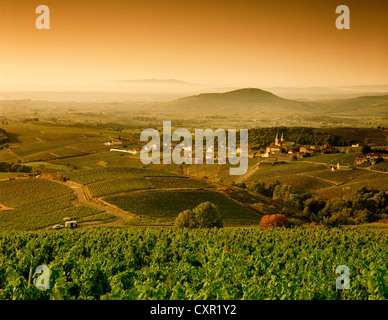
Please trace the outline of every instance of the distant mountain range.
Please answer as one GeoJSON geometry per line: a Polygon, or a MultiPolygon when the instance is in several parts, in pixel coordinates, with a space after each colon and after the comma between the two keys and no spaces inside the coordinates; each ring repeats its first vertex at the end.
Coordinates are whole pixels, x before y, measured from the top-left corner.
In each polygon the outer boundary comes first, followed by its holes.
{"type": "Polygon", "coordinates": [[[145,84],[156,85],[154,84],[161,85],[194,85],[191,83],[179,80],[173,79],[136,79],[132,80],[119,80],[114,82],[127,83],[145,84]]]}

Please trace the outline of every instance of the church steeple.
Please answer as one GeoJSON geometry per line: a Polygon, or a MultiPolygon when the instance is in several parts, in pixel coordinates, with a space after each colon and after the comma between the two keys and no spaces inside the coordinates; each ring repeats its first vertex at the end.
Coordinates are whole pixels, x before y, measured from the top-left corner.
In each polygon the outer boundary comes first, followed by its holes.
{"type": "Polygon", "coordinates": [[[277,132],[275,140],[275,145],[279,145],[279,143],[278,132],[277,132]]]}
{"type": "Polygon", "coordinates": [[[284,133],[282,133],[281,140],[282,143],[284,140],[284,133]]]}

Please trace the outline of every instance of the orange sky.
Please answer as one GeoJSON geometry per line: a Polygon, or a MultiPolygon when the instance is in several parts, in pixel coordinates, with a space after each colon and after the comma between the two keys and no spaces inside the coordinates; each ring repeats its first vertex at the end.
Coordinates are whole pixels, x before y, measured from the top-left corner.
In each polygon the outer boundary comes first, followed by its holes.
{"type": "Polygon", "coordinates": [[[0,0],[0,85],[4,88],[25,88],[31,85],[96,85],[124,79],[176,79],[197,83],[221,86],[261,87],[276,86],[328,86],[374,84],[388,84],[387,58],[388,38],[388,0],[351,1],[334,0],[264,0],[186,0],[111,0],[107,1],[69,0],[0,0]],[[35,28],[35,8],[42,4],[49,6],[51,13],[51,30],[39,30],[35,28]],[[335,25],[336,15],[335,8],[342,3],[350,7],[350,30],[336,30],[335,25]]]}

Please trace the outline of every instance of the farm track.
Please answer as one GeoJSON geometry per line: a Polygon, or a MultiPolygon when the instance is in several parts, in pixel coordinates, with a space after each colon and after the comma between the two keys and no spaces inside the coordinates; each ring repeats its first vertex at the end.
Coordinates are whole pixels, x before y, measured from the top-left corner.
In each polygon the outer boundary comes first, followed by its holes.
{"type": "Polygon", "coordinates": [[[324,165],[328,168],[331,169],[331,167],[328,163],[316,162],[310,161],[300,160],[300,162],[311,163],[320,165],[324,165]]]}
{"type": "Polygon", "coordinates": [[[236,179],[234,181],[235,183],[239,183],[242,182],[247,179],[254,173],[259,169],[260,162],[259,162],[254,165],[244,174],[240,176],[236,179]]]}
{"type": "Polygon", "coordinates": [[[22,162],[23,162],[23,159],[19,156],[13,151],[9,148],[8,147],[8,152],[12,155],[17,158],[22,162]]]}
{"type": "Polygon", "coordinates": [[[77,184],[61,181],[50,179],[48,180],[59,183],[68,187],[72,189],[75,193],[79,202],[84,205],[88,207],[94,208],[115,215],[116,218],[105,221],[93,221],[89,222],[79,223],[79,225],[84,227],[91,226],[102,226],[100,225],[109,226],[123,226],[124,222],[129,218],[134,217],[135,215],[120,209],[119,208],[108,203],[103,201],[103,203],[101,204],[88,199],[85,195],[82,186],[77,184]]]}
{"type": "MultiPolygon", "coordinates": [[[[79,226],[83,228],[101,226],[117,226],[124,227],[126,220],[137,216],[132,213],[123,210],[101,199],[104,197],[92,198],[87,187],[74,182],[67,182],[50,179],[48,180],[62,184],[72,189],[75,193],[79,202],[84,205],[90,207],[104,211],[115,215],[115,218],[104,221],[92,221],[79,223],[79,226]]],[[[204,190],[208,189],[212,190],[214,188],[220,193],[237,203],[241,205],[244,205],[226,193],[222,190],[225,186],[221,184],[209,181],[207,182],[213,187],[207,188],[176,188],[148,189],[136,190],[114,194],[114,196],[121,195],[126,195],[134,193],[153,191],[163,191],[194,190],[204,190]]],[[[174,225],[158,224],[131,224],[127,226],[156,227],[171,227],[174,225]]],[[[233,228],[246,227],[244,226],[225,226],[233,228]]],[[[257,212],[248,206],[248,208],[257,214],[257,212]]]]}
{"type": "Polygon", "coordinates": [[[296,175],[298,175],[307,177],[314,178],[330,183],[336,185],[334,186],[338,186],[345,183],[347,182],[336,182],[331,180],[325,179],[319,177],[313,176],[307,174],[301,173],[296,173],[296,175]]]}

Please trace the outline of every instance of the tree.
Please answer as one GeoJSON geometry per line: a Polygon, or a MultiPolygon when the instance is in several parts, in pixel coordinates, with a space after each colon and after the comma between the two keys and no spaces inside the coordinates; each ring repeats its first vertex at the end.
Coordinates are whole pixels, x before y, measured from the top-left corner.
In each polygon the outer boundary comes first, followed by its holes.
{"type": "Polygon", "coordinates": [[[202,228],[223,227],[222,219],[217,206],[209,202],[204,202],[199,205],[192,210],[186,210],[180,213],[176,219],[174,225],[178,227],[197,228],[202,228]]]}
{"type": "Polygon", "coordinates": [[[187,210],[180,212],[174,223],[174,226],[178,227],[187,228],[195,228],[194,214],[193,213],[191,210],[187,210]]]}
{"type": "Polygon", "coordinates": [[[370,153],[371,151],[371,147],[367,145],[366,145],[362,147],[362,152],[364,155],[370,153]]]}
{"type": "Polygon", "coordinates": [[[280,214],[276,214],[274,215],[267,215],[263,216],[259,224],[260,227],[265,229],[270,228],[283,227],[288,225],[288,221],[286,217],[284,215],[280,214]]]}
{"type": "Polygon", "coordinates": [[[216,227],[223,227],[221,215],[220,214],[217,206],[209,202],[204,202],[199,205],[193,209],[193,211],[195,222],[198,227],[209,227],[207,228],[216,227]]]}

